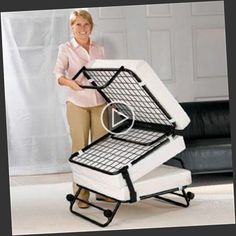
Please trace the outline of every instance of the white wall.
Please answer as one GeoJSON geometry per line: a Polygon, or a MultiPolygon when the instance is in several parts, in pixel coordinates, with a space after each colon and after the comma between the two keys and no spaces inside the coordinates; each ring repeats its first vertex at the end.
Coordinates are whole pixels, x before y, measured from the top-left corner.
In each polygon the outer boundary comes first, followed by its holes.
{"type": "Polygon", "coordinates": [[[228,99],[228,89],[225,34],[224,9],[223,1],[216,1],[214,2],[204,2],[186,3],[164,4],[113,7],[95,8],[89,9],[93,16],[96,24],[94,32],[94,38],[103,43],[105,47],[108,58],[119,58],[142,59],[148,61],[179,102],[186,101],[213,100],[228,99]]]}

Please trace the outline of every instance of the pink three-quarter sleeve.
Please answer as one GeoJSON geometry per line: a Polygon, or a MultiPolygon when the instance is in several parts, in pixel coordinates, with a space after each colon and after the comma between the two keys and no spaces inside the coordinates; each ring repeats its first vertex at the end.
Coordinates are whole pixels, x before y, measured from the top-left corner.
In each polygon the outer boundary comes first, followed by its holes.
{"type": "Polygon", "coordinates": [[[68,68],[69,63],[68,62],[68,55],[66,54],[66,50],[64,45],[61,44],[59,47],[58,54],[56,62],[54,69],[54,71],[53,71],[57,80],[62,76],[66,76],[66,72],[68,68]]]}
{"type": "MultiPolygon", "coordinates": [[[[105,55],[103,47],[91,41],[89,53],[74,40],[76,39],[72,39],[71,41],[66,43],[59,46],[58,54],[55,66],[53,71],[55,75],[57,83],[60,77],[63,76],[67,77],[69,79],[73,78],[76,73],[77,73],[79,69],[96,59],[103,59],[105,55]]],[[[83,107],[88,107],[97,106],[105,103],[106,102],[99,92],[97,90],[91,89],[74,90],[67,86],[68,97],[67,95],[67,100],[78,106],[83,107]]],[[[83,85],[88,85],[89,81],[81,75],[82,76],[77,78],[79,83],[83,85]]]]}

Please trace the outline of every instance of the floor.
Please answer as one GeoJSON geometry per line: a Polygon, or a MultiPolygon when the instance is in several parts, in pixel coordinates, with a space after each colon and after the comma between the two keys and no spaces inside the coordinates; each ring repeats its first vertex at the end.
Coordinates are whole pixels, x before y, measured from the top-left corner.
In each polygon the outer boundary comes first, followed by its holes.
{"type": "MultiPolygon", "coordinates": [[[[234,197],[234,192],[232,180],[232,174],[205,175],[201,176],[193,176],[193,183],[188,189],[196,194],[189,208],[184,208],[164,203],[153,198],[148,199],[131,204],[122,204],[114,219],[109,226],[105,228],[101,228],[70,213],[68,203],[65,199],[66,194],[71,192],[71,179],[72,177],[70,173],[62,173],[64,174],[33,176],[10,177],[11,189],[12,225],[13,231],[13,235],[72,232],[130,229],[167,227],[203,225],[235,224],[234,197]]],[[[81,211],[90,217],[97,216],[97,212],[92,208],[81,211]]],[[[102,206],[109,208],[114,203],[102,203],[102,206]]],[[[95,198],[92,193],[91,201],[95,203],[95,198]]]]}

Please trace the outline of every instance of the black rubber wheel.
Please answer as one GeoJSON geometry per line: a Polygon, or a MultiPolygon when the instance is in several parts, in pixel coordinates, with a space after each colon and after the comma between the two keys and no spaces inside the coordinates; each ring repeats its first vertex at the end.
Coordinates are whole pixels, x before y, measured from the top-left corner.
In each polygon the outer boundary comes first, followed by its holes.
{"type": "Polygon", "coordinates": [[[187,196],[191,201],[193,199],[195,195],[193,195],[195,194],[191,192],[187,192],[187,196]]]}
{"type": "Polygon", "coordinates": [[[70,194],[69,193],[66,197],[67,201],[71,202],[74,201],[75,198],[74,195],[70,194]]]}
{"type": "Polygon", "coordinates": [[[108,218],[112,216],[112,211],[110,210],[105,210],[104,212],[104,216],[108,218]]]}

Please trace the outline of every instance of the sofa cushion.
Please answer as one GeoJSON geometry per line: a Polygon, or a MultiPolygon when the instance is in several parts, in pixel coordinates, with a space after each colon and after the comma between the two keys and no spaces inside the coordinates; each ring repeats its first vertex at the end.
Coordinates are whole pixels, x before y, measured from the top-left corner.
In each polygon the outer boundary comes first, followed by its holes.
{"type": "MultiPolygon", "coordinates": [[[[177,155],[176,158],[180,158],[184,163],[186,169],[190,170],[194,174],[212,173],[223,172],[232,172],[232,159],[231,142],[230,138],[215,138],[213,139],[190,140],[186,143],[187,147],[184,151],[177,155]]],[[[173,159],[172,159],[165,164],[167,164],[176,166],[180,166],[180,163],[173,159]]]]}
{"type": "Polygon", "coordinates": [[[212,101],[208,102],[195,102],[181,103],[181,105],[188,115],[190,117],[191,121],[187,128],[181,133],[186,139],[213,138],[217,138],[230,137],[230,129],[229,106],[229,101],[212,101]]]}

